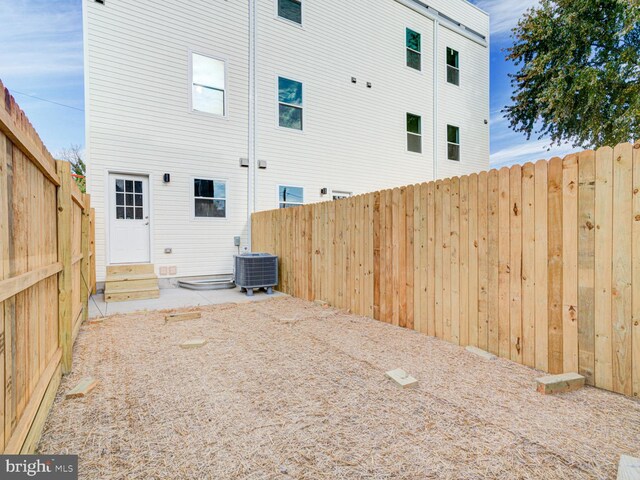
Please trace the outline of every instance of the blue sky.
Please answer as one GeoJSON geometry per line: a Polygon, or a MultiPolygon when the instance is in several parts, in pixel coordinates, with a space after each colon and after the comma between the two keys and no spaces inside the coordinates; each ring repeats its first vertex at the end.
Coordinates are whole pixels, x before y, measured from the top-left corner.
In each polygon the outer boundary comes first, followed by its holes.
{"type": "MultiPolygon", "coordinates": [[[[10,90],[29,117],[50,151],[55,154],[72,144],[83,146],[84,142],[82,23],[81,0],[0,0],[0,15],[3,27],[0,32],[0,78],[10,90]],[[47,102],[32,97],[39,97],[56,103],[47,102]]],[[[514,71],[514,66],[504,61],[504,49],[510,45],[510,31],[525,10],[539,0],[508,1],[504,0],[472,0],[478,6],[491,14],[491,165],[496,166],[563,155],[575,150],[569,146],[554,148],[547,152],[548,140],[527,140],[522,134],[511,131],[501,113],[502,108],[509,103],[511,88],[507,74],[514,71]]]]}

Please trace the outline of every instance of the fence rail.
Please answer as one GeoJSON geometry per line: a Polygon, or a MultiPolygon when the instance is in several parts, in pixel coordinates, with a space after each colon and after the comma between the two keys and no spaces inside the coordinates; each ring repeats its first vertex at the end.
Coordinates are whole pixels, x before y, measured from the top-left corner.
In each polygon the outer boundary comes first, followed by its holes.
{"type": "Polygon", "coordinates": [[[71,355],[75,334],[87,313],[88,293],[94,286],[92,273],[94,269],[90,246],[91,216],[89,195],[82,194],[72,180],[68,163],[54,160],[21,110],[0,82],[4,102],[0,107],[0,359],[2,363],[0,370],[0,451],[9,454],[34,452],[62,374],[71,370],[71,355]]]}
{"type": "Polygon", "coordinates": [[[276,253],[280,258],[280,291],[308,300],[321,299],[337,307],[431,335],[461,345],[473,345],[514,361],[552,373],[577,371],[586,376],[587,383],[627,395],[640,396],[640,145],[623,144],[560,158],[376,192],[341,200],[252,214],[252,250],[276,253]]]}

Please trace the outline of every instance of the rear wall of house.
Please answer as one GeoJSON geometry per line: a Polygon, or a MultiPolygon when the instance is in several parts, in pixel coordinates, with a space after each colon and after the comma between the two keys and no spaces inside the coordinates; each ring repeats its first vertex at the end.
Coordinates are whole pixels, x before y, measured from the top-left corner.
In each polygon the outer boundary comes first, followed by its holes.
{"type": "Polygon", "coordinates": [[[239,157],[247,157],[248,93],[248,13],[247,2],[169,1],[107,1],[104,5],[84,0],[88,36],[86,42],[89,175],[90,187],[96,211],[96,248],[98,281],[104,279],[107,247],[107,229],[105,217],[107,170],[150,175],[151,235],[151,261],[158,271],[160,266],[177,266],[177,276],[231,272],[232,256],[237,250],[233,243],[233,236],[242,235],[242,244],[246,244],[247,201],[246,197],[247,169],[239,167],[239,157]],[[228,114],[225,118],[190,111],[189,61],[190,50],[227,60],[228,114]],[[227,181],[227,218],[193,218],[193,177],[221,179],[227,181]],[[171,182],[165,185],[161,179],[164,173],[171,173],[171,182]],[[164,254],[164,248],[172,248],[172,254],[164,254]]]}

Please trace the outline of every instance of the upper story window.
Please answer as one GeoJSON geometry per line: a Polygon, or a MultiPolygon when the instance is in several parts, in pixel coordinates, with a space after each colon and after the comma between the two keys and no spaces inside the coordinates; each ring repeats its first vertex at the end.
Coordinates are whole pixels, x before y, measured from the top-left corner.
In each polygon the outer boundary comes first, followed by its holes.
{"type": "Polygon", "coordinates": [[[299,82],[282,77],[278,77],[278,91],[279,113],[279,126],[298,130],[303,130],[303,84],[299,82]]]}
{"type": "Polygon", "coordinates": [[[278,15],[279,17],[301,25],[302,23],[302,0],[277,0],[278,8],[278,15]]]}
{"type": "Polygon", "coordinates": [[[411,68],[421,71],[421,34],[414,31],[406,27],[406,65],[411,68]]]}
{"type": "Polygon", "coordinates": [[[407,138],[407,150],[411,152],[422,153],[422,133],[421,116],[409,113],[406,114],[407,138]]]}
{"type": "Polygon", "coordinates": [[[447,125],[447,144],[448,150],[447,155],[449,160],[460,161],[460,130],[457,126],[447,125]]]}
{"type": "Polygon", "coordinates": [[[303,190],[305,190],[301,187],[289,186],[279,186],[279,208],[286,208],[298,206],[303,205],[303,190]]]}
{"type": "Polygon", "coordinates": [[[459,65],[459,52],[448,47],[447,48],[446,54],[447,68],[447,82],[454,85],[459,85],[460,76],[459,65]]]}
{"type": "Polygon", "coordinates": [[[192,85],[191,100],[191,106],[192,110],[223,116],[226,114],[225,107],[225,62],[217,59],[194,53],[192,53],[192,62],[191,81],[192,85]]]}
{"type": "Polygon", "coordinates": [[[208,179],[194,179],[194,216],[198,218],[222,218],[226,217],[226,184],[224,181],[208,179]]]}

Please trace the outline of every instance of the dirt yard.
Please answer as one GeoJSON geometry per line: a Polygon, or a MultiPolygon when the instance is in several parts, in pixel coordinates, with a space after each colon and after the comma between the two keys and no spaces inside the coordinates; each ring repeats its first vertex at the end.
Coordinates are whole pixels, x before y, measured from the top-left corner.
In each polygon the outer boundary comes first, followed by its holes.
{"type": "Polygon", "coordinates": [[[202,319],[165,325],[163,312],[113,316],[83,327],[75,348],[74,371],[63,380],[39,448],[40,452],[80,454],[80,478],[95,479],[426,479],[477,479],[481,478],[524,479],[615,478],[619,454],[640,455],[640,402],[590,387],[565,395],[545,396],[535,392],[536,371],[504,360],[484,361],[460,348],[418,333],[291,298],[282,298],[263,302],[202,307],[202,319]],[[385,371],[401,367],[419,380],[417,389],[399,389],[383,376],[385,371]],[[101,382],[86,398],[64,400],[64,393],[89,374],[101,382]],[[181,342],[197,337],[209,340],[203,348],[188,350],[178,348],[181,342]]]}

